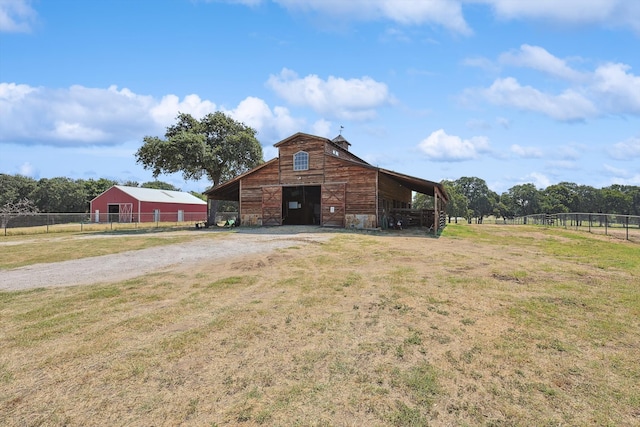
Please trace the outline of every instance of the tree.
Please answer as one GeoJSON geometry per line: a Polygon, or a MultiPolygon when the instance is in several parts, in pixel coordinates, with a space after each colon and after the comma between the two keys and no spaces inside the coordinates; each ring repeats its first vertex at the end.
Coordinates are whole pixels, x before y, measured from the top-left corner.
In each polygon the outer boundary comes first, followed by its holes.
{"type": "Polygon", "coordinates": [[[500,201],[506,208],[506,212],[512,216],[525,216],[540,212],[540,193],[533,183],[515,185],[500,197],[500,201]]]}
{"type": "Polygon", "coordinates": [[[459,192],[465,196],[468,202],[469,208],[472,212],[473,217],[478,218],[478,222],[482,223],[483,217],[492,213],[494,205],[498,203],[498,195],[489,189],[485,181],[479,178],[473,177],[462,177],[455,181],[455,185],[459,192]]]}
{"type": "MultiPolygon", "coordinates": [[[[188,114],[180,113],[177,118],[177,123],[167,128],[164,139],[152,136],[144,136],[144,143],[136,153],[137,162],[142,164],[145,169],[152,169],[154,178],[163,173],[182,172],[184,180],[196,180],[206,176],[214,186],[243,173],[262,163],[262,148],[255,136],[257,132],[252,128],[227,116],[221,112],[206,115],[199,121],[188,114]]],[[[210,211],[209,223],[214,222],[218,204],[213,202],[210,211]]]]}
{"type": "Polygon", "coordinates": [[[153,181],[149,181],[144,183],[139,187],[146,188],[175,191],[180,191],[180,189],[172,185],[172,184],[157,180],[153,181]]]}
{"type": "Polygon", "coordinates": [[[578,196],[574,189],[576,185],[572,183],[562,182],[557,184],[551,185],[544,190],[542,199],[541,208],[545,213],[560,213],[577,212],[573,209],[579,204],[578,196]]]}
{"type": "Polygon", "coordinates": [[[33,201],[40,211],[45,212],[65,213],[72,212],[86,212],[88,208],[86,204],[87,196],[85,188],[81,180],[75,181],[69,178],[58,177],[49,179],[43,178],[38,181],[37,187],[33,193],[33,201]]]}
{"type": "Polygon", "coordinates": [[[454,181],[443,180],[442,183],[449,198],[446,208],[446,214],[448,217],[448,222],[450,223],[453,216],[456,224],[458,222],[458,218],[461,217],[467,218],[469,214],[468,201],[466,197],[458,189],[454,181]]]}
{"type": "Polygon", "coordinates": [[[618,185],[613,185],[602,189],[603,209],[603,213],[622,214],[630,214],[632,209],[633,197],[624,190],[624,186],[618,185]]]}
{"type": "Polygon", "coordinates": [[[426,194],[415,192],[412,202],[412,209],[434,209],[434,201],[433,197],[427,196],[426,194]]]}
{"type": "Polygon", "coordinates": [[[16,203],[25,199],[30,199],[31,195],[37,186],[37,182],[32,178],[20,175],[16,175],[0,174],[0,206],[4,206],[8,203],[16,203]]]}

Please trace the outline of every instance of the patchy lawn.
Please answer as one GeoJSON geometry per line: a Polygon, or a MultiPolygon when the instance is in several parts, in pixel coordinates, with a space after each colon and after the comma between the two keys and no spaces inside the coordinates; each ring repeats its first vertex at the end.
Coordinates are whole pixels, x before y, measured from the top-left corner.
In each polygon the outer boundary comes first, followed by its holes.
{"type": "Polygon", "coordinates": [[[166,425],[376,425],[380,426],[443,425],[639,425],[640,414],[640,245],[587,234],[525,226],[452,225],[437,239],[400,232],[376,235],[338,233],[325,243],[303,243],[273,252],[168,268],[133,280],[111,284],[0,293],[0,424],[9,426],[166,425]]]}

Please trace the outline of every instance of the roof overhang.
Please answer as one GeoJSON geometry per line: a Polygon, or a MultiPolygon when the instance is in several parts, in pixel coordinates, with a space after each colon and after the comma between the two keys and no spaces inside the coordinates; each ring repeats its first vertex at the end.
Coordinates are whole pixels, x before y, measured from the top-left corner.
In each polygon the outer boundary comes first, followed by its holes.
{"type": "Polygon", "coordinates": [[[384,175],[411,190],[420,193],[433,197],[435,197],[436,192],[447,202],[449,198],[443,185],[439,183],[411,176],[388,170],[379,168],[379,173],[384,175]]]}

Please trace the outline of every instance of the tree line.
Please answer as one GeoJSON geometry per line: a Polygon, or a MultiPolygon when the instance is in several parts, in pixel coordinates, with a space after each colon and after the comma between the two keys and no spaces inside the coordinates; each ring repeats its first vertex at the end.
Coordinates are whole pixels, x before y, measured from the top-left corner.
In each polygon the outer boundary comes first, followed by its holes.
{"type": "MultiPolygon", "coordinates": [[[[151,181],[140,184],[134,181],[117,181],[104,178],[94,179],[73,179],[62,177],[35,179],[20,175],[0,174],[0,212],[82,213],[89,211],[90,201],[110,188],[115,185],[120,185],[178,191],[179,189],[168,183],[161,181],[151,181]]],[[[198,197],[203,198],[200,193],[192,193],[198,197]]]]}
{"type": "Polygon", "coordinates": [[[500,195],[489,189],[485,181],[476,177],[462,177],[454,181],[446,180],[442,182],[450,199],[446,209],[446,215],[451,219],[464,218],[470,221],[475,218],[480,223],[487,215],[506,219],[537,214],[552,214],[573,212],[630,215],[640,215],[640,186],[621,185],[617,184],[602,188],[568,182],[561,182],[539,190],[533,183],[515,185],[500,195]]]}
{"type": "MultiPolygon", "coordinates": [[[[532,183],[517,185],[512,187],[500,195],[489,188],[484,180],[476,177],[462,177],[454,181],[448,180],[442,181],[449,197],[446,213],[450,220],[455,218],[476,219],[480,222],[488,216],[507,219],[522,216],[545,213],[550,214],[572,212],[640,215],[640,186],[614,185],[598,189],[590,186],[567,182],[551,185],[544,189],[539,189],[532,183]]],[[[181,190],[168,183],[159,180],[142,183],[130,181],[117,181],[104,178],[83,180],[63,177],[36,179],[20,175],[0,174],[0,212],[16,212],[75,213],[88,212],[90,201],[114,185],[121,185],[179,191],[181,190]]],[[[432,201],[423,195],[417,193],[413,204],[415,208],[430,208],[432,201]]],[[[202,193],[190,192],[194,195],[204,199],[202,193]]]]}

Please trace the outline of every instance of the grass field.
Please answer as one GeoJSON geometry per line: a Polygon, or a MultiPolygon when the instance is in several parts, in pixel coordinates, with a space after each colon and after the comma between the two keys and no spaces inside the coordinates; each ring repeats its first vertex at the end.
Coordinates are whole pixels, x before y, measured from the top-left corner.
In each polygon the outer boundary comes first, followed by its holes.
{"type": "MultiPolygon", "coordinates": [[[[296,246],[273,253],[169,270],[123,282],[104,285],[0,293],[0,426],[147,426],[151,425],[388,426],[454,425],[459,426],[631,426],[640,424],[640,245],[585,233],[525,226],[450,225],[438,239],[397,232],[377,235],[337,233],[328,243],[296,246]]],[[[16,253],[9,266],[29,264],[37,245],[15,242],[16,253]]],[[[107,238],[92,241],[105,253],[118,250],[107,238]]],[[[144,236],[130,236],[132,246],[144,245],[144,236]]],[[[42,252],[56,253],[54,239],[42,252]]]]}

